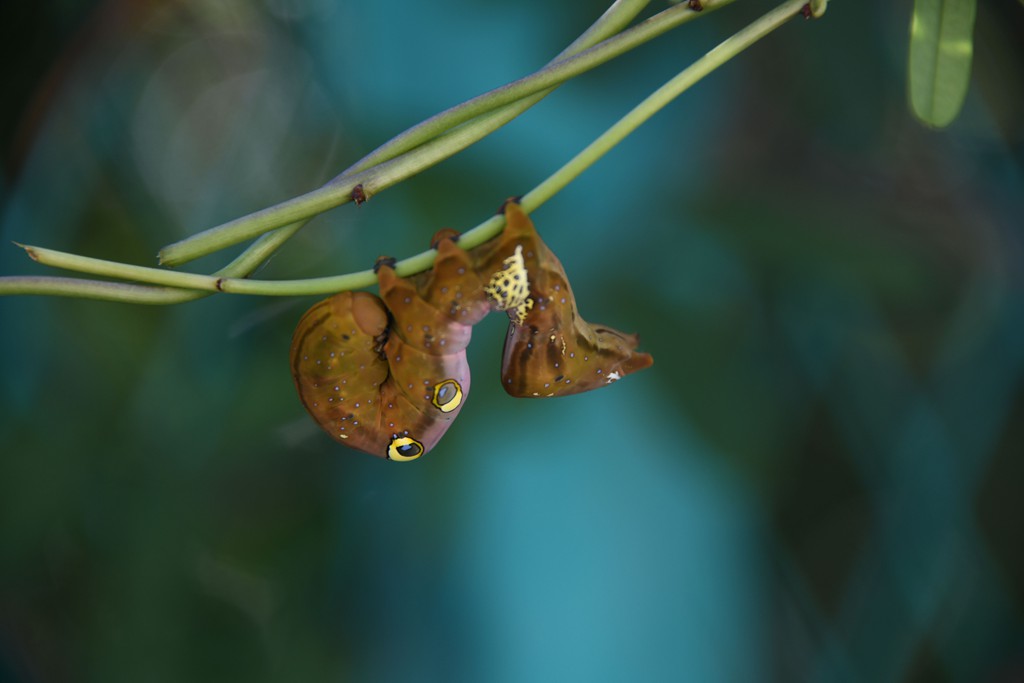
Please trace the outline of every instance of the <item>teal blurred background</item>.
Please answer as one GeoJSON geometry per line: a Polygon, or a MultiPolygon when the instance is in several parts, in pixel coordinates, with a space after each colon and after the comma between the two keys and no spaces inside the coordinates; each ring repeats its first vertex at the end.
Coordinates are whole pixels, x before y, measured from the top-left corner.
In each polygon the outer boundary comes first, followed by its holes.
{"type": "MultiPolygon", "coordinates": [[[[479,326],[470,353],[475,389],[459,421],[430,456],[402,467],[347,450],[319,432],[297,401],[286,359],[293,326],[312,300],[219,296],[168,309],[38,297],[0,299],[0,681],[1024,681],[1024,40],[1024,10],[1016,0],[980,1],[972,88],[961,118],[946,132],[926,131],[908,115],[904,85],[910,2],[834,0],[823,21],[793,22],[686,94],[535,214],[539,230],[567,267],[585,317],[639,333],[656,366],[603,392],[552,401],[511,400],[497,382],[504,323],[496,316],[479,326]]],[[[51,2],[4,9],[0,274],[43,273],[10,240],[144,264],[167,242],[317,186],[383,141],[432,113],[542,66],[604,10],[603,2],[236,0],[51,2]]],[[[465,153],[369,201],[327,213],[291,241],[258,276],[311,277],[364,269],[379,255],[420,252],[438,226],[468,228],[548,175],[664,80],[772,5],[742,0],[566,86],[519,120],[465,153]]],[[[210,272],[227,261],[222,254],[189,267],[210,272]]]]}

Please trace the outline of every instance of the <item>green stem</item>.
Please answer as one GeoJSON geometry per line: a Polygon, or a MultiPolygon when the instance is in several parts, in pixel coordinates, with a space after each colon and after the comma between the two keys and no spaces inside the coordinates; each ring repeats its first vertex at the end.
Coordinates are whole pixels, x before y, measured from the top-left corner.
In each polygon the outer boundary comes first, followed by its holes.
{"type": "Polygon", "coordinates": [[[221,278],[243,276],[255,270],[281,244],[303,226],[300,222],[277,230],[260,238],[226,267],[209,276],[136,266],[75,255],[43,248],[21,245],[31,258],[44,265],[94,274],[169,286],[152,286],[71,278],[40,276],[0,276],[0,295],[52,295],[141,304],[164,305],[183,303],[205,297],[217,290],[217,283],[221,278]]]}
{"type": "MultiPolygon", "coordinates": [[[[627,30],[622,30],[647,2],[639,2],[628,14],[620,11],[617,16],[612,16],[604,26],[596,24],[539,71],[464,102],[434,116],[411,128],[368,155],[330,182],[340,182],[350,173],[363,170],[397,156],[435,138],[454,127],[488,112],[523,99],[540,91],[547,93],[562,83],[601,65],[677,27],[693,18],[696,14],[685,5],[679,5],[663,11],[627,30]]],[[[709,0],[704,8],[710,11],[730,4],[736,0],[709,0]]],[[[605,13],[610,16],[615,7],[605,13]]]]}
{"type": "Polygon", "coordinates": [[[168,304],[168,294],[193,294],[195,299],[203,293],[193,292],[157,287],[73,278],[41,276],[1,276],[0,281],[0,295],[42,295],[71,297],[127,303],[148,304],[168,304]]]}
{"type": "Polygon", "coordinates": [[[204,290],[212,292],[218,291],[216,285],[218,278],[205,275],[138,266],[83,256],[40,247],[19,244],[33,260],[44,265],[100,276],[179,288],[204,290]]]}
{"type": "Polygon", "coordinates": [[[483,94],[439,113],[396,136],[360,160],[328,183],[336,183],[349,174],[367,169],[382,162],[390,160],[427,142],[456,126],[503,105],[522,99],[536,92],[558,84],[556,80],[544,85],[545,74],[550,74],[550,67],[567,57],[578,54],[621,32],[651,0],[616,0],[596,22],[538,72],[483,94]]]}
{"type": "MultiPolygon", "coordinates": [[[[761,17],[745,28],[724,41],[649,96],[554,174],[524,196],[521,202],[525,211],[531,212],[551,198],[640,126],[684,92],[711,73],[801,12],[807,0],[789,0],[761,17]]],[[[484,230],[479,237],[467,235],[467,243],[473,246],[478,238],[481,243],[490,238],[484,230]]]]}
{"type": "MultiPolygon", "coordinates": [[[[187,302],[210,295],[207,288],[194,290],[88,281],[77,279],[27,276],[0,278],[0,294],[49,294],[151,304],[171,304],[187,302]]],[[[307,220],[300,220],[262,235],[229,264],[213,274],[212,278],[244,278],[253,272],[283,244],[304,226],[307,220]]],[[[616,0],[606,12],[554,60],[582,50],[622,30],[648,4],[650,0],[616,0]]],[[[395,157],[429,138],[433,130],[455,125],[458,115],[453,113],[446,124],[443,113],[433,118],[433,124],[417,126],[389,141],[351,167],[346,173],[354,173],[395,157]]],[[[509,121],[544,96],[540,95],[534,99],[520,101],[504,107],[509,121]]],[[[148,281],[146,273],[137,273],[139,281],[148,281]]],[[[481,137],[485,134],[485,126],[478,124],[481,137]]],[[[158,273],[167,272],[154,269],[158,273]]]]}
{"type": "MultiPolygon", "coordinates": [[[[218,289],[236,293],[272,295],[322,294],[369,286],[375,283],[377,277],[369,270],[333,277],[286,281],[261,281],[238,279],[249,274],[305,224],[302,219],[263,235],[231,263],[211,276],[175,272],[116,263],[34,247],[24,247],[40,263],[96,274],[170,286],[154,287],[64,278],[34,277],[0,277],[0,294],[51,294],[130,302],[163,304],[184,302],[205,296],[218,289]]],[[[790,0],[728,39],[656,91],[554,174],[524,196],[523,204],[527,211],[533,211],[559,191],[650,117],[691,86],[799,12],[805,1],[790,0]]],[[[510,120],[547,94],[552,87],[484,115],[441,137],[446,140],[462,132],[469,138],[504,116],[510,120]]],[[[493,216],[462,236],[459,244],[469,249],[499,234],[504,222],[502,216],[493,216]]],[[[398,262],[397,268],[399,275],[409,275],[430,268],[436,252],[430,250],[398,262]]],[[[654,26],[664,33],[664,16],[671,12],[679,24],[693,16],[692,12],[683,15],[676,6],[634,27],[636,41],[654,26]]],[[[349,173],[395,152],[412,139],[402,134],[353,166],[349,173]]],[[[579,45],[588,36],[599,36],[598,25],[605,20],[604,30],[617,30],[611,16],[618,2],[591,29],[572,45],[579,45]]],[[[705,8],[724,6],[734,0],[707,0],[705,8]]]]}
{"type": "MultiPolygon", "coordinates": [[[[643,123],[700,80],[800,13],[807,0],[788,0],[720,44],[653,93],[566,164],[523,197],[522,204],[527,213],[533,211],[562,189],[643,123]]],[[[287,296],[324,294],[370,286],[377,280],[371,270],[338,276],[298,280],[266,281],[225,279],[220,282],[221,290],[231,293],[287,296]]],[[[459,245],[469,250],[496,236],[504,228],[503,216],[493,216],[460,237],[459,245]]],[[[405,276],[427,269],[432,265],[436,251],[429,250],[395,264],[398,274],[405,276]]]]}
{"type": "MultiPolygon", "coordinates": [[[[428,141],[440,131],[446,130],[462,120],[456,112],[465,105],[457,105],[410,129],[382,145],[346,170],[342,175],[354,173],[369,168],[378,163],[389,160],[428,141]]],[[[650,0],[615,0],[602,16],[552,61],[580,52],[621,31],[634,19],[650,0]]],[[[305,221],[300,221],[263,235],[230,264],[216,274],[228,277],[245,277],[274,252],[281,245],[305,225],[305,221]]],[[[513,103],[504,108],[514,117],[531,107],[538,99],[513,103]]],[[[723,5],[734,0],[724,0],[723,5]]]]}
{"type": "MultiPolygon", "coordinates": [[[[416,126],[366,158],[322,187],[300,196],[209,229],[163,248],[158,256],[162,265],[178,265],[298,220],[303,220],[350,201],[353,188],[360,184],[366,196],[371,196],[428,168],[464,149],[504,125],[541,99],[560,84],[642,44],[700,15],[684,5],[677,5],[575,56],[558,58],[536,73],[472,99],[416,126]]],[[[705,10],[712,10],[729,4],[735,0],[706,0],[705,10]]]]}

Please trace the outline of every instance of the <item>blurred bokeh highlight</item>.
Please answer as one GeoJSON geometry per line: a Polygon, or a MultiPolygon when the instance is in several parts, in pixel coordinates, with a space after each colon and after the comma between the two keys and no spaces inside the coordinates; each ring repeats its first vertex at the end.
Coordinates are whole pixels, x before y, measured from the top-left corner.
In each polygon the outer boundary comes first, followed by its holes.
{"type": "MultiPolygon", "coordinates": [[[[497,315],[480,326],[470,349],[474,391],[457,423],[432,454],[407,466],[379,461],[335,444],[305,415],[292,386],[287,357],[292,327],[313,300],[218,296],[167,308],[38,297],[0,298],[0,681],[1020,681],[1024,671],[1024,10],[1014,1],[979,2],[971,92],[959,120],[941,134],[920,127],[908,112],[905,86],[910,2],[834,0],[822,21],[794,21],[684,95],[532,217],[572,278],[584,317],[640,334],[655,367],[591,395],[547,401],[511,400],[497,382],[504,323],[497,315]]],[[[603,2],[352,2],[348,0],[111,0],[14,4],[1,24],[5,95],[0,106],[0,274],[47,274],[10,240],[147,265],[164,244],[317,186],[401,130],[444,108],[539,68],[604,11],[603,2]]],[[[360,206],[344,206],[315,220],[257,274],[262,278],[312,277],[366,269],[379,254],[416,254],[441,225],[466,230],[547,176],[662,82],[772,5],[741,0],[565,86],[491,139],[360,206]]],[[[189,265],[207,273],[226,263],[232,252],[189,265]]]]}

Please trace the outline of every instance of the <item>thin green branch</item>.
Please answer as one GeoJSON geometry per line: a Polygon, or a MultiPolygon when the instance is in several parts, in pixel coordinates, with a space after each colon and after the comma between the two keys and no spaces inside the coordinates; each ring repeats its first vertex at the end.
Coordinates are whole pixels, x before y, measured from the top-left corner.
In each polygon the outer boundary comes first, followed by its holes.
{"type": "MultiPolygon", "coordinates": [[[[536,73],[468,101],[430,119],[392,140],[385,151],[378,150],[321,188],[209,229],[163,248],[158,256],[162,265],[178,265],[295,221],[304,220],[350,201],[354,187],[360,184],[367,198],[436,164],[462,150],[501,127],[534,104],[560,84],[636,47],[700,15],[682,4],[666,10],[631,28],[575,56],[558,58],[536,73]],[[401,154],[382,161],[398,151],[406,149],[401,154]],[[419,144],[422,139],[429,139],[429,143],[419,144]]],[[[703,8],[708,11],[730,4],[733,0],[707,0],[703,8]]]]}
{"type": "Polygon", "coordinates": [[[572,43],[536,73],[495,89],[441,112],[410,128],[386,142],[327,183],[336,183],[349,174],[367,169],[377,164],[394,158],[430,140],[458,125],[497,108],[558,84],[555,80],[543,85],[544,75],[552,65],[566,58],[580,53],[619,33],[649,4],[650,0],[616,0],[603,15],[572,43]],[[534,79],[538,84],[533,87],[534,79]]]}
{"type": "MultiPolygon", "coordinates": [[[[653,93],[566,164],[522,198],[523,209],[532,212],[573,180],[657,112],[702,79],[801,12],[807,0],[788,0],[720,44],[653,93]]],[[[376,281],[371,270],[338,276],[300,280],[270,281],[224,279],[220,283],[221,290],[232,293],[286,296],[324,294],[369,286],[376,281]]],[[[493,216],[460,237],[459,245],[470,249],[496,236],[505,224],[502,216],[493,216]]],[[[399,275],[407,275],[427,269],[432,265],[436,251],[429,250],[395,264],[399,275]]]]}
{"type": "MultiPolygon", "coordinates": [[[[129,285],[64,278],[30,277],[10,277],[0,282],[0,294],[29,294],[33,293],[84,297],[150,304],[169,304],[182,303],[208,296],[210,291],[129,285]],[[39,292],[33,292],[32,286],[39,286],[39,292]]],[[[262,235],[229,264],[213,274],[212,278],[245,278],[253,272],[283,244],[304,226],[307,220],[300,220],[262,235]]],[[[593,24],[553,61],[584,49],[616,33],[631,22],[650,0],[617,0],[593,24]]],[[[345,171],[350,174],[370,167],[378,161],[391,159],[429,137],[430,126],[412,129],[386,143],[345,171]]],[[[530,101],[519,101],[504,108],[509,121],[544,96],[540,94],[530,101]]],[[[486,129],[482,126],[478,129],[483,137],[486,129]]]]}
{"type": "MultiPolygon", "coordinates": [[[[0,295],[23,295],[30,294],[63,296],[152,305],[166,305],[183,303],[208,296],[216,290],[216,285],[220,278],[245,276],[254,271],[273,251],[303,226],[300,222],[264,235],[227,266],[210,276],[180,273],[190,278],[203,278],[202,280],[188,281],[188,285],[199,285],[200,289],[184,289],[167,286],[152,286],[69,278],[38,276],[14,276],[0,277],[0,295]]],[[[74,271],[79,265],[93,261],[98,263],[96,270],[86,270],[95,274],[107,274],[116,277],[127,275],[127,271],[119,271],[123,264],[84,257],[76,257],[69,261],[64,261],[60,266],[74,271]],[[98,273],[101,268],[107,272],[98,273]]],[[[148,273],[154,270],[158,279],[175,272],[156,269],[143,269],[143,273],[135,270],[133,279],[140,282],[148,281],[148,273]]],[[[63,253],[20,245],[37,253],[45,251],[49,255],[63,253]]],[[[56,266],[56,262],[35,258],[41,263],[56,266]]],[[[176,280],[176,284],[185,284],[186,280],[176,280]]]]}
{"type": "Polygon", "coordinates": [[[41,264],[57,268],[106,277],[180,288],[204,290],[215,292],[218,278],[205,275],[132,265],[94,258],[35,246],[17,244],[25,250],[29,257],[41,264]]]}
{"type": "MultiPolygon", "coordinates": [[[[636,3],[636,9],[628,14],[620,12],[597,30],[596,24],[539,71],[478,96],[438,114],[409,129],[365,157],[329,183],[338,183],[353,171],[361,171],[412,149],[467,121],[530,96],[541,91],[549,92],[555,87],[567,81],[628,52],[692,19],[696,13],[685,5],[678,5],[665,10],[627,30],[623,30],[647,1],[636,3]]],[[[709,0],[703,9],[714,10],[729,4],[736,0],[709,0]]]]}
{"type": "MultiPolygon", "coordinates": [[[[462,105],[458,105],[408,130],[385,143],[347,169],[342,175],[354,173],[371,167],[377,163],[391,159],[427,141],[438,131],[457,125],[458,117],[450,113],[462,105]],[[446,113],[451,116],[450,120],[445,120],[446,113]]],[[[585,31],[552,61],[580,52],[621,31],[649,4],[649,0],[615,0],[609,8],[585,31]]],[[[292,236],[305,225],[306,221],[300,221],[262,235],[229,265],[216,274],[228,277],[246,277],[292,236]]],[[[504,108],[510,113],[527,110],[536,100],[513,103],[504,108]]]]}
{"type": "Polygon", "coordinates": [[[73,278],[41,276],[0,276],[0,295],[41,295],[83,298],[124,303],[159,304],[168,304],[166,295],[178,292],[197,295],[199,292],[183,292],[179,290],[122,283],[73,278]]]}
{"type": "MultiPolygon", "coordinates": [[[[116,301],[158,304],[178,303],[199,298],[217,290],[248,294],[285,295],[321,294],[370,286],[377,279],[371,270],[338,276],[290,281],[260,281],[240,279],[252,272],[282,244],[303,226],[306,220],[298,220],[263,235],[230,264],[210,276],[127,265],[34,247],[25,247],[32,258],[49,265],[107,276],[165,285],[158,287],[51,277],[0,277],[0,294],[45,294],[84,297],[116,301]]],[[[790,0],[727,40],[660,88],[558,171],[523,197],[524,208],[531,212],[550,198],[660,109],[692,85],[799,12],[806,2],[790,0]]],[[[441,137],[441,141],[459,140],[467,145],[520,113],[551,91],[553,86],[478,117],[441,137]]],[[[605,31],[616,30],[629,21],[646,2],[618,2],[562,55],[567,54],[573,46],[585,44],[588,34],[596,39],[605,31]],[[629,5],[634,14],[614,16],[612,10],[629,5]]],[[[677,6],[631,28],[630,40],[639,44],[693,17],[693,12],[682,13],[677,6]]],[[[494,237],[503,227],[503,217],[493,216],[462,236],[460,244],[469,249],[494,237]]],[[[346,173],[359,177],[359,168],[394,154],[416,136],[405,137],[414,127],[361,160],[346,173]]],[[[432,249],[397,263],[398,274],[407,275],[430,268],[436,254],[432,249]]],[[[607,60],[599,50],[621,55],[629,41],[601,47],[590,58],[607,60]]],[[[734,0],[706,0],[705,9],[727,5],[734,0]]],[[[386,161],[372,170],[384,169],[386,179],[390,165],[386,161]]],[[[449,122],[466,113],[458,106],[449,122]]]]}
{"type": "MultiPolygon", "coordinates": [[[[557,193],[640,126],[684,92],[711,73],[801,12],[807,0],[789,0],[761,17],[745,28],[724,41],[653,93],[589,145],[568,163],[522,198],[522,204],[525,211],[533,211],[557,193]]],[[[471,244],[477,238],[467,235],[471,244]]],[[[490,237],[481,236],[480,241],[484,241],[490,237]]]]}

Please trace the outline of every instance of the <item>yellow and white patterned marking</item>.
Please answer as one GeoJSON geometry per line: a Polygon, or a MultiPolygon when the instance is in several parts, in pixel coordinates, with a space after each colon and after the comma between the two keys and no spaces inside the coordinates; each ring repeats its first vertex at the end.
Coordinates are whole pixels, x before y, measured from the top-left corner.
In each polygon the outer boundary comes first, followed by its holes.
{"type": "Polygon", "coordinates": [[[522,324],[527,314],[533,307],[533,302],[529,295],[529,277],[522,254],[522,245],[517,245],[514,254],[504,260],[501,269],[493,273],[488,283],[483,290],[498,310],[509,311],[510,318],[518,324],[522,324]]]}

